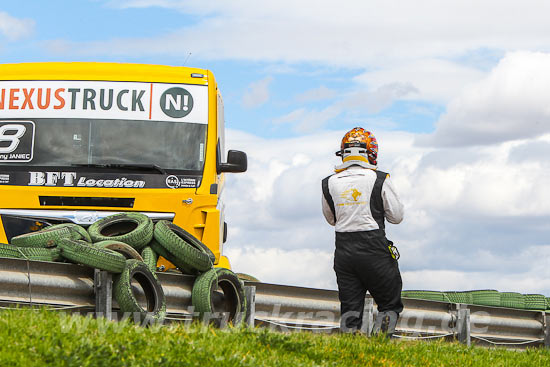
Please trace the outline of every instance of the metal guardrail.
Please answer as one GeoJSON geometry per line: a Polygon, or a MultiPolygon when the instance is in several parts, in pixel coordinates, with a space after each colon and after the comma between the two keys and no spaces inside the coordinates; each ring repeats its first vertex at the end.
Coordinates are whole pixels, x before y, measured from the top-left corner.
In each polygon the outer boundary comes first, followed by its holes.
{"type": "MultiPolygon", "coordinates": [[[[405,298],[403,302],[405,307],[398,322],[396,336],[404,338],[456,338],[465,344],[500,345],[512,347],[550,345],[550,314],[540,311],[521,310],[496,307],[457,304],[405,298]]],[[[97,303],[99,295],[110,298],[110,292],[105,293],[105,284],[99,283],[100,279],[91,268],[72,264],[31,261],[16,259],[0,259],[0,304],[46,305],[55,309],[70,309],[81,312],[105,311],[105,303],[97,303]]],[[[250,308],[249,324],[260,325],[283,331],[308,330],[319,332],[338,332],[340,316],[337,291],[251,282],[246,282],[250,308]]],[[[157,273],[166,297],[168,319],[189,320],[193,315],[191,295],[194,277],[177,273],[157,273]]],[[[364,332],[370,332],[377,311],[371,297],[367,295],[364,316],[364,332]]],[[[116,300],[112,300],[112,307],[117,308],[116,300]]],[[[107,303],[108,313],[111,307],[107,303]]]]}

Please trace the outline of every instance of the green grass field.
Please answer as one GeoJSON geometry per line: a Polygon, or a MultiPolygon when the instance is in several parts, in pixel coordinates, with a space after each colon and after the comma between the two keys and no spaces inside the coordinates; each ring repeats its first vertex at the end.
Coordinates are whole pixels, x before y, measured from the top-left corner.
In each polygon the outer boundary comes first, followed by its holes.
{"type": "Polygon", "coordinates": [[[529,349],[525,351],[515,351],[474,347],[468,348],[459,344],[440,341],[422,342],[391,341],[381,338],[368,338],[358,335],[333,335],[306,333],[281,334],[264,329],[233,329],[219,330],[196,324],[176,324],[160,327],[140,327],[127,322],[110,322],[44,310],[0,310],[0,366],[169,366],[404,366],[550,366],[550,349],[529,349]]]}

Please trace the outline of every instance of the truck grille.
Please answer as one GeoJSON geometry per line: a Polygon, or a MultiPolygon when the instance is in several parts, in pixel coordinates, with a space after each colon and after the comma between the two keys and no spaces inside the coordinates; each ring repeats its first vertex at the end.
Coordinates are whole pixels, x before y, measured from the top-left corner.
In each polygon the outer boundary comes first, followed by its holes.
{"type": "Polygon", "coordinates": [[[39,196],[40,206],[85,206],[108,207],[133,208],[135,199],[133,198],[123,198],[101,197],[77,197],[55,196],[39,196]]]}

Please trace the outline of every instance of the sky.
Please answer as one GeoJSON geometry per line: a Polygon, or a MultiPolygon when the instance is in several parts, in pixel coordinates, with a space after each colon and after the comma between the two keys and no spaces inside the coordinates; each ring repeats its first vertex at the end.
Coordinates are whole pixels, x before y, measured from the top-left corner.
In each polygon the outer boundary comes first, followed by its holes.
{"type": "Polygon", "coordinates": [[[249,172],[228,175],[225,196],[229,237],[224,249],[235,271],[249,273],[266,282],[332,289],[337,288],[333,271],[334,231],[322,217],[320,180],[333,172],[338,160],[334,155],[345,132],[358,125],[373,132],[379,143],[379,169],[388,172],[405,206],[405,218],[400,225],[387,224],[387,235],[401,250],[400,266],[405,289],[461,290],[482,289],[550,294],[550,130],[550,2],[542,0],[507,1],[369,0],[314,1],[190,0],[28,0],[24,2],[3,1],[0,7],[0,58],[2,63],[45,61],[99,61],[183,65],[213,70],[224,98],[227,148],[246,151],[249,159],[249,172]]]}

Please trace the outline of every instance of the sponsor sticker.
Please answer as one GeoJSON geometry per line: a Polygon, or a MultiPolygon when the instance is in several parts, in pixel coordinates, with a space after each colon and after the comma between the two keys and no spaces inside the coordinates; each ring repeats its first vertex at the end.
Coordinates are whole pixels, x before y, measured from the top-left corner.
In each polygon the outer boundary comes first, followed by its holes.
{"type": "Polygon", "coordinates": [[[35,125],[33,121],[20,121],[0,120],[0,163],[29,162],[32,160],[33,156],[35,125]]]}
{"type": "Polygon", "coordinates": [[[173,175],[169,175],[171,176],[166,177],[166,185],[167,187],[175,189],[180,188],[194,188],[198,186],[198,183],[196,178],[192,177],[180,177],[173,175]]]}
{"type": "Polygon", "coordinates": [[[168,116],[174,118],[181,118],[186,116],[192,111],[193,107],[193,97],[189,91],[183,88],[179,87],[174,87],[165,91],[162,95],[160,99],[160,105],[163,112],[168,116]]]}
{"type": "Polygon", "coordinates": [[[30,175],[28,185],[31,186],[50,186],[81,187],[93,187],[116,188],[141,188],[145,187],[145,181],[141,180],[133,180],[126,177],[108,178],[101,178],[97,177],[91,178],[84,176],[78,176],[76,172],[64,172],[48,171],[46,172],[34,171],[29,173],[30,175]]]}
{"type": "Polygon", "coordinates": [[[208,87],[203,85],[127,82],[73,81],[0,81],[0,114],[6,118],[77,118],[100,119],[150,120],[161,121],[186,122],[208,124],[208,87]]]}

